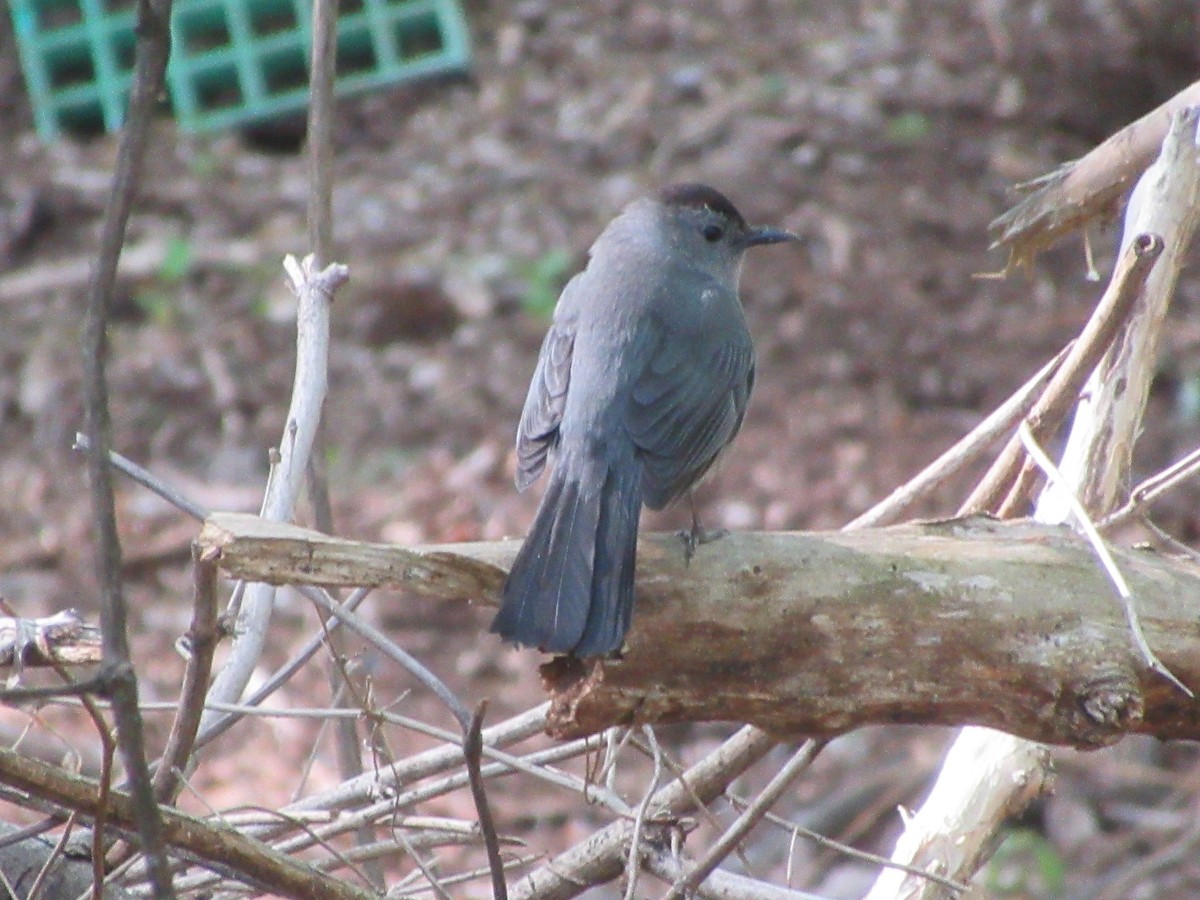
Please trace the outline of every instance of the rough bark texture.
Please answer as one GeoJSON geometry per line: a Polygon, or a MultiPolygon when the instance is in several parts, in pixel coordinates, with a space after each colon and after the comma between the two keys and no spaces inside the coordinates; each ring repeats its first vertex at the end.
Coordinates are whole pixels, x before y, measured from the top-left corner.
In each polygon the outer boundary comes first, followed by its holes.
{"type": "MultiPolygon", "coordinates": [[[[617,723],[722,720],[747,722],[777,734],[834,735],[863,725],[893,723],[980,724],[1046,742],[1088,747],[1108,743],[1131,731],[1178,739],[1200,737],[1200,708],[1150,671],[1132,649],[1120,606],[1090,547],[1068,529],[980,517],[843,533],[741,533],[704,546],[688,566],[676,537],[648,535],[639,545],[638,603],[623,659],[595,661],[555,660],[542,669],[553,699],[549,730],[562,737],[592,733],[617,723]]],[[[493,600],[503,567],[517,549],[514,542],[457,545],[416,550],[340,540],[294,527],[266,526],[251,517],[220,515],[209,520],[200,542],[220,552],[220,567],[239,577],[326,584],[390,584],[453,598],[493,600]]],[[[1186,684],[1200,685],[1200,629],[1193,612],[1200,604],[1200,568],[1149,551],[1113,551],[1131,585],[1152,646],[1186,684]]]]}
{"type": "MultiPolygon", "coordinates": [[[[1132,648],[1116,596],[1085,543],[1066,529],[974,519],[843,534],[743,536],[729,540],[720,568],[698,559],[688,571],[652,580],[653,590],[644,589],[624,659],[583,665],[559,660],[543,669],[555,701],[549,718],[551,731],[561,736],[589,733],[616,723],[731,719],[781,734],[834,735],[868,723],[981,724],[1040,741],[1089,747],[1110,742],[1129,730],[1180,738],[1200,735],[1200,709],[1147,669],[1132,648]]],[[[1192,619],[1200,594],[1200,573],[1148,553],[1124,552],[1117,559],[1131,583],[1152,644],[1186,683],[1200,684],[1199,628],[1192,619]]]]}

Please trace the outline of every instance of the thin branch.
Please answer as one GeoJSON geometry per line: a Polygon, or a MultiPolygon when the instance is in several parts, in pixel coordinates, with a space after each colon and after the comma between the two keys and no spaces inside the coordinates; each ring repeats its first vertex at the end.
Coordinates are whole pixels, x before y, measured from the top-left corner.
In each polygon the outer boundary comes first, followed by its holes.
{"type": "MultiPolygon", "coordinates": [[[[327,387],[330,317],[333,294],[348,277],[346,266],[332,265],[317,271],[310,258],[301,263],[289,256],[284,262],[290,286],[298,298],[297,325],[297,356],[292,396],[278,453],[278,463],[272,467],[263,502],[262,517],[270,521],[290,521],[299,495],[327,387]]],[[[212,685],[210,696],[217,701],[232,702],[239,699],[259,661],[276,593],[274,586],[258,583],[247,588],[239,613],[229,657],[212,685]]],[[[212,723],[211,717],[206,716],[201,725],[202,731],[212,723]]]]}
{"type": "Polygon", "coordinates": [[[493,867],[493,886],[497,900],[506,900],[507,895],[495,832],[478,768],[478,754],[473,751],[472,731],[475,726],[474,717],[451,689],[418,660],[361,617],[332,602],[324,593],[309,587],[301,587],[300,591],[327,614],[337,617],[345,626],[373,644],[394,662],[414,676],[442,701],[456,718],[462,731],[462,749],[473,788],[472,795],[487,842],[489,857],[493,867]]]}
{"type": "MultiPolygon", "coordinates": [[[[696,891],[695,896],[704,900],[828,900],[823,896],[767,883],[721,870],[715,870],[696,891]]],[[[672,855],[663,848],[650,852],[644,861],[645,867],[655,875],[668,883],[673,883],[686,874],[689,860],[672,855]]]]}
{"type": "Polygon", "coordinates": [[[895,522],[917,503],[952,476],[975,461],[1002,435],[1010,431],[1022,417],[1026,416],[1076,342],[1071,342],[1013,394],[967,434],[911,479],[873,507],[846,525],[846,529],[866,528],[895,522]]]}
{"type": "MultiPolygon", "coordinates": [[[[357,803],[372,802],[378,797],[380,791],[390,790],[451,769],[461,762],[461,744],[448,736],[446,744],[412,756],[377,774],[369,773],[331,789],[311,796],[288,808],[286,812],[302,812],[317,809],[344,809],[357,803]]],[[[483,739],[485,749],[507,746],[544,731],[548,702],[484,730],[483,739]]]]}
{"type": "Polygon", "coordinates": [[[626,868],[626,885],[623,900],[635,900],[638,877],[641,868],[642,842],[643,831],[654,793],[658,790],[663,768],[663,754],[651,725],[642,727],[653,761],[653,772],[642,801],[637,809],[630,844],[628,862],[626,868]]]}
{"type": "MultiPolygon", "coordinates": [[[[211,718],[211,724],[201,729],[196,741],[197,750],[224,734],[246,714],[246,708],[257,706],[272,695],[298,672],[323,645],[326,634],[341,627],[341,622],[332,616],[322,622],[320,628],[299,651],[273,674],[241,704],[222,703],[215,700],[207,701],[208,708],[226,714],[211,718]]],[[[344,604],[347,609],[354,610],[371,594],[371,588],[359,588],[348,597],[344,604]]]]}
{"type": "Polygon", "coordinates": [[[1104,518],[1098,526],[1102,531],[1117,527],[1142,513],[1148,506],[1182,482],[1195,476],[1200,470],[1200,448],[1197,448],[1175,463],[1158,473],[1143,480],[1131,493],[1129,501],[1122,507],[1104,518]]]}
{"type": "Polygon", "coordinates": [[[826,742],[810,740],[805,742],[779,770],[755,799],[685,875],[674,883],[662,900],[682,900],[705,880],[763,817],[795,779],[806,770],[826,742]]]}
{"type": "MultiPolygon", "coordinates": [[[[1156,235],[1145,234],[1138,237],[1119,258],[1108,288],[1071,351],[1027,417],[1034,435],[1044,441],[1049,431],[1064,419],[1067,412],[1077,401],[1081,389],[1131,312],[1154,263],[1163,251],[1163,240],[1156,235]]],[[[1021,441],[1014,435],[991,468],[961,507],[960,514],[993,510],[1007,493],[1022,465],[1021,441]]]]}
{"type": "MultiPolygon", "coordinates": [[[[193,518],[202,522],[209,516],[211,511],[192,500],[136,463],[119,453],[110,449],[107,455],[109,464],[155,494],[193,518]]],[[[88,451],[92,445],[87,436],[77,432],[72,449],[88,451]]]]}
{"type": "Polygon", "coordinates": [[[161,802],[173,803],[181,786],[178,774],[188,767],[203,713],[213,659],[220,636],[217,618],[217,568],[215,559],[205,555],[193,544],[193,576],[194,592],[192,621],[188,633],[189,655],[180,692],[178,710],[154,779],[155,796],[161,802]]]}
{"type": "MultiPolygon", "coordinates": [[[[329,808],[341,810],[337,815],[329,816],[327,811],[321,811],[323,824],[309,825],[314,807],[311,797],[281,811],[273,812],[274,820],[260,825],[250,824],[243,829],[246,836],[257,836],[261,839],[298,827],[301,831],[272,845],[272,851],[292,855],[357,829],[365,823],[377,823],[394,817],[398,810],[431,800],[468,785],[467,773],[461,769],[430,784],[401,793],[388,792],[384,777],[376,779],[377,791],[367,799],[368,805],[350,811],[345,805],[326,804],[329,808]]],[[[524,757],[525,767],[545,764],[580,755],[580,748],[585,742],[579,741],[535,751],[524,757]]],[[[193,891],[211,888],[220,881],[220,876],[208,873],[178,878],[176,887],[181,891],[193,891]]],[[[491,764],[482,768],[483,778],[506,776],[525,768],[510,767],[506,764],[491,764]]],[[[461,748],[453,745],[454,758],[450,763],[459,765],[461,748]]],[[[397,764],[397,768],[408,764],[414,757],[397,764]]],[[[428,751],[418,756],[431,756],[438,751],[428,751]]],[[[389,772],[384,769],[380,776],[386,776],[389,772]]]]}
{"type": "MultiPolygon", "coordinates": [[[[485,877],[490,876],[490,867],[485,867],[442,878],[441,883],[443,887],[447,888],[485,877]]],[[[529,854],[524,856],[509,860],[504,863],[505,870],[520,868],[540,858],[541,854],[529,854]]],[[[392,889],[392,896],[407,897],[428,892],[433,889],[428,886],[423,887],[409,888],[405,887],[402,892],[397,892],[397,888],[392,889]]]]}
{"type": "Polygon", "coordinates": [[[336,618],[345,626],[372,644],[396,664],[407,671],[427,688],[449,709],[465,733],[470,729],[472,714],[452,690],[430,670],[361,616],[335,603],[322,592],[309,586],[298,586],[298,590],[326,614],[336,618]]]}
{"type": "MultiPolygon", "coordinates": [[[[523,757],[512,755],[485,743],[481,754],[491,760],[555,786],[585,795],[589,801],[599,802],[617,815],[632,818],[634,813],[615,791],[601,787],[576,775],[529,763],[523,757]]],[[[244,717],[323,720],[361,718],[363,714],[359,709],[316,707],[267,708],[241,704],[222,704],[207,702],[207,708],[244,717]]],[[[402,715],[385,711],[372,711],[369,715],[384,723],[401,727],[455,745],[459,739],[455,733],[402,715]]],[[[583,738],[570,743],[555,745],[558,750],[571,750],[570,755],[582,755],[594,749],[594,738],[583,738]]],[[[176,710],[179,704],[171,702],[150,702],[141,704],[142,713],[176,710]]],[[[495,727],[503,728],[515,721],[531,720],[528,713],[495,727]]],[[[543,713],[548,703],[528,712],[535,714],[532,720],[543,713]]],[[[441,771],[451,767],[455,760],[447,760],[441,771]]],[[[532,731],[540,731],[544,725],[544,718],[532,731]]]]}
{"type": "Polygon", "coordinates": [[[91,447],[87,456],[93,518],[97,545],[96,559],[101,598],[101,623],[108,697],[112,698],[119,746],[132,789],[133,815],[143,849],[151,861],[150,880],[154,897],[174,898],[158,808],[155,803],[146,757],[142,722],[137,707],[138,687],[129,647],[126,604],[121,583],[121,551],[115,516],[112,481],[107,454],[112,443],[106,370],[108,350],[107,330],[118,263],[148,141],[149,126],[163,85],[170,46],[171,0],[139,0],[133,80],[125,127],[119,142],[112,189],[105,206],[98,258],[89,283],[83,334],[85,429],[91,447]]]}
{"type": "MultiPolygon", "coordinates": [[[[919,868],[896,862],[886,857],[862,850],[786,819],[768,811],[764,818],[790,834],[792,838],[789,849],[789,872],[786,880],[790,883],[792,877],[790,869],[795,842],[800,836],[819,846],[833,851],[838,854],[875,865],[905,871],[924,879],[932,881],[957,894],[970,890],[970,886],[919,868]]],[[[726,796],[735,808],[746,809],[752,802],[735,794],[731,791],[727,791],[726,796]]]]}
{"type": "MultiPolygon", "coordinates": [[[[293,853],[311,846],[314,839],[327,840],[355,829],[364,823],[373,823],[395,815],[398,810],[431,800],[470,785],[470,777],[463,767],[451,773],[407,791],[392,794],[380,799],[370,799],[365,806],[344,811],[327,825],[313,828],[311,834],[299,834],[277,841],[274,845],[277,850],[293,853]]],[[[581,740],[564,743],[528,753],[523,759],[521,767],[510,766],[506,763],[491,763],[482,767],[480,774],[483,779],[506,777],[534,766],[542,766],[580,756],[586,749],[585,741],[581,740]]],[[[290,816],[292,810],[302,808],[306,800],[285,809],[281,815],[290,816]]]]}
{"type": "Polygon", "coordinates": [[[494,900],[507,900],[507,887],[498,837],[491,813],[481,772],[482,740],[482,725],[486,707],[486,700],[477,706],[464,739],[464,751],[472,796],[474,801],[491,871],[494,900]]]}
{"type": "Polygon", "coordinates": [[[307,165],[309,180],[307,222],[309,243],[315,260],[314,267],[320,270],[331,261],[332,247],[333,123],[335,106],[334,93],[338,0],[313,0],[313,6],[307,134],[307,165]]]}
{"type": "MultiPolygon", "coordinates": [[[[227,872],[236,871],[243,882],[284,896],[308,899],[315,896],[337,900],[367,900],[374,895],[314,871],[304,863],[274,852],[225,828],[211,825],[197,818],[168,809],[159,809],[162,825],[159,838],[174,849],[194,855],[206,864],[227,872]]],[[[125,831],[133,827],[133,800],[127,793],[114,790],[105,795],[101,783],[65,772],[58,767],[25,757],[10,750],[0,749],[0,776],[6,784],[75,811],[88,818],[105,815],[112,824],[125,831]]]]}
{"type": "MultiPolygon", "coordinates": [[[[396,840],[403,846],[418,869],[425,878],[428,885],[441,900],[454,900],[431,868],[420,856],[406,836],[396,831],[396,840]]],[[[503,871],[503,865],[501,860],[501,874],[503,871]]],[[[489,865],[489,870],[495,870],[489,865]]],[[[500,881],[503,885],[503,877],[500,881]]]]}
{"type": "Polygon", "coordinates": [[[1026,450],[1052,483],[1058,487],[1071,506],[1077,528],[1088,540],[1114,588],[1121,603],[1134,644],[1148,667],[1169,681],[1191,698],[1195,697],[1194,692],[1181,682],[1162,662],[1149,645],[1136,610],[1132,591],[1095,526],[1078,498],[1072,493],[1058,469],[1037,442],[1026,423],[1022,423],[1018,433],[1026,450]]]}
{"type": "MultiPolygon", "coordinates": [[[[620,876],[634,824],[626,819],[609,824],[583,842],[558,855],[510,887],[512,900],[567,900],[578,895],[592,885],[609,881],[620,876]]],[[[687,770],[683,776],[655,792],[649,814],[651,819],[668,819],[682,815],[694,808],[695,799],[704,804],[710,802],[753,765],[769,753],[777,741],[771,735],[752,727],[743,727],[716,749],[687,770]]]]}
{"type": "MultiPolygon", "coordinates": [[[[306,144],[309,181],[307,224],[309,246],[317,269],[332,259],[332,214],[334,94],[338,0],[313,0],[312,9],[309,96],[306,144]]],[[[308,493],[316,527],[327,533],[334,533],[332,506],[326,469],[326,426],[323,418],[318,424],[312,452],[308,459],[308,493]]],[[[363,772],[356,721],[343,719],[335,724],[334,738],[339,771],[343,779],[357,776],[363,772]]],[[[344,633],[337,629],[329,634],[328,641],[335,660],[329,673],[335,703],[349,704],[350,693],[338,689],[338,683],[346,674],[335,661],[345,656],[344,633]]],[[[383,885],[383,870],[372,860],[367,863],[369,876],[378,887],[383,885]]],[[[360,845],[370,844],[374,837],[368,829],[357,835],[360,845]]]]}

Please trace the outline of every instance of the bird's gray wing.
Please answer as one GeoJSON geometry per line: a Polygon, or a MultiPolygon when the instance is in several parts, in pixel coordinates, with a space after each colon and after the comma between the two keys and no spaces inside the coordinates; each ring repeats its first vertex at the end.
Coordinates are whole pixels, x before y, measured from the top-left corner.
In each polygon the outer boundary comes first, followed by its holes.
{"type": "Polygon", "coordinates": [[[515,479],[517,488],[522,491],[537,479],[544,467],[549,449],[556,445],[569,387],[576,330],[574,315],[570,314],[569,293],[575,283],[574,279],[566,287],[559,302],[559,310],[569,313],[557,316],[544,338],[518,427],[516,442],[517,468],[515,479]]]}
{"type": "Polygon", "coordinates": [[[654,350],[632,388],[627,427],[642,456],[644,501],[650,508],[661,508],[693,486],[705,473],[741,427],[754,379],[754,349],[744,326],[732,329],[713,329],[707,334],[688,336],[671,335],[660,329],[654,350]]]}

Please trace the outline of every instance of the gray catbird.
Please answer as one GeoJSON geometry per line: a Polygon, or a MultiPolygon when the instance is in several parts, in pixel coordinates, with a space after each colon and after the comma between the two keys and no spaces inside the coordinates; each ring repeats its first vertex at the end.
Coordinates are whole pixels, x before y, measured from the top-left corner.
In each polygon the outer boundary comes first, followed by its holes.
{"type": "Polygon", "coordinates": [[[641,504],[658,510],[687,491],[706,473],[740,428],[754,380],[754,351],[737,291],[741,261],[747,247],[796,239],[789,231],[751,227],[723,194],[700,184],[679,184],[628,204],[590,247],[588,265],[564,287],[542,346],[518,428],[516,486],[522,491],[538,477],[553,449],[554,469],[531,530],[515,560],[503,590],[503,604],[490,629],[513,642],[582,657],[604,655],[620,649],[631,619],[636,545],[641,504]]]}

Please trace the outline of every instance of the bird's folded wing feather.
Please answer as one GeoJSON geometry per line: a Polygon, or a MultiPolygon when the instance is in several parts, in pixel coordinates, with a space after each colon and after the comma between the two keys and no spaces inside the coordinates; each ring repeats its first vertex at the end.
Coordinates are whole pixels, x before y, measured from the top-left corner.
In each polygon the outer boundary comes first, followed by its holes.
{"type": "Polygon", "coordinates": [[[642,456],[644,468],[643,484],[646,505],[659,509],[694,485],[713,463],[721,450],[733,439],[742,423],[754,377],[754,352],[748,336],[743,332],[716,340],[679,340],[660,335],[654,353],[634,384],[627,424],[631,435],[642,456]]]}
{"type": "MultiPolygon", "coordinates": [[[[516,445],[517,459],[516,486],[522,491],[539,476],[545,465],[548,451],[556,442],[565,407],[570,378],[575,337],[574,318],[564,318],[553,323],[544,339],[519,424],[516,445]]],[[[574,282],[568,284],[560,301],[561,306],[574,282]]]]}

